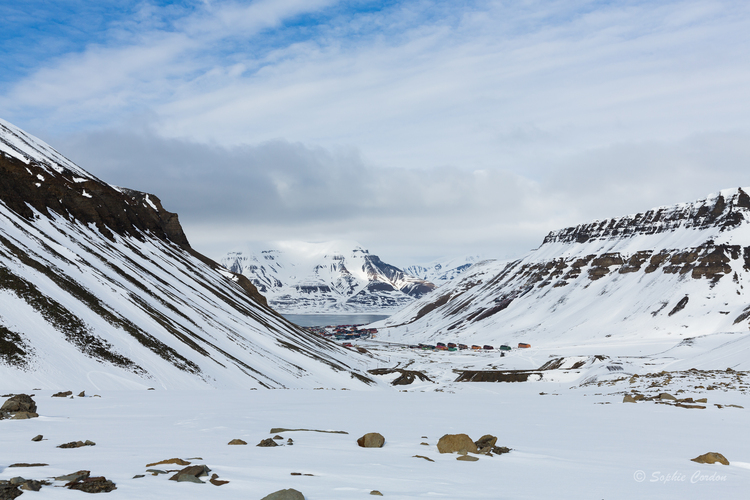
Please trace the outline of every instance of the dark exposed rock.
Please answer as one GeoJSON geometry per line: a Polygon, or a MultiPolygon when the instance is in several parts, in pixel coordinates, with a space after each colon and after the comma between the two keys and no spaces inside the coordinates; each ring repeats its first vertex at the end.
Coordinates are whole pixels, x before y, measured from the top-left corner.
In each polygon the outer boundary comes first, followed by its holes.
{"type": "Polygon", "coordinates": [[[0,483],[0,500],[12,500],[20,496],[24,492],[20,491],[20,490],[18,485],[13,485],[8,483],[4,484],[0,483]]]}
{"type": "Polygon", "coordinates": [[[713,464],[718,462],[724,465],[730,465],[729,461],[720,453],[716,452],[709,452],[692,459],[690,460],[698,463],[709,464],[713,464]]]}
{"type": "Polygon", "coordinates": [[[190,465],[191,462],[177,458],[170,458],[172,459],[167,459],[153,463],[147,464],[146,467],[152,467],[157,465],[174,464],[182,466],[190,465]]]}
{"type": "Polygon", "coordinates": [[[72,391],[65,391],[61,392],[58,392],[52,395],[52,397],[68,397],[72,395],[73,394],[72,391]]]}
{"type": "Polygon", "coordinates": [[[372,490],[370,493],[370,495],[379,496],[383,496],[383,495],[380,491],[376,490],[372,490]]]}
{"type": "Polygon", "coordinates": [[[32,441],[37,442],[41,441],[43,439],[43,435],[40,434],[31,439],[32,441]]]}
{"type": "Polygon", "coordinates": [[[671,316],[685,308],[689,300],[689,296],[686,296],[682,298],[668,314],[668,316],[671,316]]]}
{"type": "Polygon", "coordinates": [[[438,451],[441,453],[466,452],[477,453],[478,450],[476,445],[467,434],[446,434],[440,438],[437,444],[438,451]]]}
{"type": "Polygon", "coordinates": [[[294,489],[290,488],[274,492],[262,498],[261,500],[305,500],[304,495],[300,492],[294,489]]]}
{"type": "Polygon", "coordinates": [[[490,452],[495,445],[498,438],[495,436],[489,435],[485,435],[475,442],[475,444],[480,453],[486,453],[490,452]]]}
{"type": "Polygon", "coordinates": [[[179,471],[168,479],[179,482],[189,482],[204,483],[198,477],[208,476],[210,469],[204,465],[191,465],[179,471]]]}
{"type": "Polygon", "coordinates": [[[461,455],[457,457],[457,460],[462,461],[477,461],[480,459],[478,458],[473,456],[467,455],[461,455]]]}
{"type": "Polygon", "coordinates": [[[481,371],[465,370],[460,372],[460,375],[457,377],[456,382],[526,382],[532,374],[540,378],[539,379],[543,378],[543,373],[535,370],[487,370],[481,371]]]}
{"type": "Polygon", "coordinates": [[[42,467],[47,466],[50,464],[42,463],[16,463],[8,466],[9,468],[16,467],[42,467]]]}
{"type": "Polygon", "coordinates": [[[212,474],[211,478],[209,480],[210,483],[216,486],[220,486],[228,483],[230,482],[226,480],[222,480],[218,479],[218,474],[212,474]]]}
{"type": "Polygon", "coordinates": [[[245,440],[237,439],[232,439],[229,443],[228,441],[228,445],[247,445],[247,442],[243,441],[245,440]]]}
{"type": "Polygon", "coordinates": [[[366,448],[382,448],[385,442],[385,438],[381,434],[377,433],[368,433],[361,437],[357,441],[358,446],[366,448]]]}
{"type": "Polygon", "coordinates": [[[82,470],[66,475],[53,478],[58,481],[65,481],[66,483],[75,482],[81,479],[86,478],[90,476],[90,471],[86,470],[82,470]]]}
{"type": "Polygon", "coordinates": [[[0,408],[0,420],[4,418],[21,419],[34,418],[39,416],[36,412],[37,407],[32,397],[26,394],[17,394],[6,400],[0,408]]]}
{"type": "Polygon", "coordinates": [[[99,476],[97,477],[85,477],[71,482],[65,485],[70,489],[78,490],[90,493],[95,493],[110,492],[117,489],[115,483],[107,479],[103,476],[99,476]]]}
{"type": "Polygon", "coordinates": [[[268,438],[263,440],[255,446],[259,447],[274,447],[279,446],[274,439],[270,438],[268,438]]]}
{"type": "Polygon", "coordinates": [[[57,446],[59,448],[78,448],[86,446],[95,446],[95,444],[97,444],[92,441],[88,440],[84,441],[78,441],[70,442],[57,446]]]}
{"type": "Polygon", "coordinates": [[[395,379],[390,384],[396,386],[399,385],[409,385],[415,381],[418,377],[422,381],[432,381],[427,375],[420,371],[397,368],[379,368],[368,370],[368,373],[375,375],[384,375],[394,373],[400,373],[400,376],[395,379]]]}

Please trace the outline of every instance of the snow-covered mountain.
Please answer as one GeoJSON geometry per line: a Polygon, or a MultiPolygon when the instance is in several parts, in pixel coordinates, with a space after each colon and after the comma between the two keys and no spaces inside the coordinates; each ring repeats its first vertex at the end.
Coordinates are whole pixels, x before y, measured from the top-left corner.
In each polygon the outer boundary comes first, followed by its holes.
{"type": "Polygon", "coordinates": [[[474,264],[482,260],[479,256],[470,256],[446,259],[439,259],[426,264],[417,264],[408,266],[404,268],[404,272],[433,283],[437,286],[439,286],[457,277],[468,270],[474,264]]]}
{"type": "Polygon", "coordinates": [[[389,313],[398,310],[434,289],[435,285],[429,281],[415,277],[391,265],[385,263],[355,242],[337,241],[325,243],[279,242],[272,247],[257,253],[245,252],[231,252],[221,259],[221,263],[232,272],[246,276],[267,299],[270,306],[283,313],[389,313]]]}
{"type": "Polygon", "coordinates": [[[165,210],[156,196],[108,185],[81,169],[46,144],[6,122],[0,120],[0,379],[5,387],[30,386],[51,387],[84,386],[102,388],[156,387],[160,388],[343,387],[370,384],[358,355],[316,336],[308,335],[270,309],[251,283],[191,249],[176,215],[165,210]]]}
{"type": "Polygon", "coordinates": [[[525,342],[534,345],[578,345],[630,340],[634,343],[647,343],[656,339],[678,339],[720,332],[747,332],[750,325],[750,199],[746,189],[729,189],[692,203],[658,208],[634,215],[598,221],[551,232],[538,249],[513,262],[484,261],[476,264],[466,273],[377,325],[381,328],[380,338],[413,342],[444,339],[457,339],[465,343],[492,344],[525,342]]]}

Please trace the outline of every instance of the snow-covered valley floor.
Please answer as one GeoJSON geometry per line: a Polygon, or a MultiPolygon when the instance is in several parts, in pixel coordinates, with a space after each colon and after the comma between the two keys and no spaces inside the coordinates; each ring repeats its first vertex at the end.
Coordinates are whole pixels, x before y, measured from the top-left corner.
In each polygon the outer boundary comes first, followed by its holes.
{"type": "MultiPolygon", "coordinates": [[[[750,435],[747,431],[750,373],[704,368],[688,373],[689,366],[681,366],[665,346],[652,345],[653,356],[610,358],[600,363],[582,351],[545,375],[542,381],[517,383],[455,382],[456,369],[536,369],[554,353],[520,349],[502,358],[496,353],[423,353],[370,342],[373,367],[403,366],[424,372],[434,380],[405,386],[387,386],[396,375],[376,376],[381,385],[370,390],[291,390],[100,391],[90,387],[69,387],[76,394],[85,389],[87,397],[55,398],[50,388],[5,387],[3,393],[34,393],[40,418],[0,421],[0,480],[15,477],[47,479],[85,469],[115,482],[118,489],[104,494],[111,498],[260,499],[277,490],[291,488],[301,491],[308,500],[370,498],[370,491],[379,490],[385,498],[505,499],[574,498],[611,499],[662,498],[746,498],[750,487],[750,435]],[[441,435],[465,433],[475,440],[488,433],[498,437],[497,445],[510,447],[511,453],[458,462],[456,454],[440,454],[435,446],[441,435]],[[170,481],[167,475],[151,476],[146,465],[172,457],[206,465],[228,484],[219,486],[170,481]],[[686,408],[654,401],[623,403],[623,394],[637,392],[649,397],[665,391],[679,398],[708,398],[704,408],[686,408]],[[255,447],[275,427],[347,431],[343,434],[298,431],[280,432],[282,447],[255,447]],[[386,439],[384,448],[358,448],[356,439],[368,432],[380,432],[386,439]],[[731,465],[693,463],[690,459],[708,452],[722,452],[731,465]],[[89,439],[97,445],[73,449],[56,448],[62,443],[89,439]],[[27,468],[8,467],[15,463],[44,463],[50,465],[27,468]],[[564,368],[577,359],[585,363],[578,371],[564,368]],[[249,445],[227,445],[231,439],[243,439],[249,445]],[[619,363],[625,368],[611,372],[605,366],[619,363]],[[39,433],[45,437],[38,443],[30,440],[39,433]]],[[[38,492],[26,491],[23,498],[72,498],[85,493],[62,488],[63,482],[53,481],[38,492]]],[[[164,465],[150,468],[178,471],[182,466],[164,465]]]]}

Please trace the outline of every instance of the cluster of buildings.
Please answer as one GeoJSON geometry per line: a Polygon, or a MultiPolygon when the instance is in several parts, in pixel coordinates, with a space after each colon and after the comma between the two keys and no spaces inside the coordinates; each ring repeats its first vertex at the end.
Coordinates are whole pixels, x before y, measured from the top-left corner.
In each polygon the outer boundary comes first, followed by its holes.
{"type": "Polygon", "coordinates": [[[328,325],[330,326],[318,327],[308,327],[307,330],[319,335],[337,340],[342,340],[344,341],[358,339],[373,339],[379,331],[375,328],[360,328],[364,325],[328,325]]]}

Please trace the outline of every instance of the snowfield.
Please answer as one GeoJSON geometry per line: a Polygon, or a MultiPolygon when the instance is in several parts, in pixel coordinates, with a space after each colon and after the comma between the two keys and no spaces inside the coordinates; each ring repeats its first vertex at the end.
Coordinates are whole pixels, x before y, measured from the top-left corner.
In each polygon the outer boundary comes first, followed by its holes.
{"type": "MultiPolygon", "coordinates": [[[[374,489],[393,499],[431,498],[466,499],[530,498],[703,498],[716,495],[742,499],[750,486],[750,437],[741,431],[748,417],[743,409],[686,410],[650,404],[622,404],[617,397],[560,391],[556,384],[533,384],[533,388],[510,384],[476,384],[459,394],[292,390],[238,391],[105,391],[100,398],[50,399],[50,391],[36,391],[42,414],[38,419],[2,422],[3,465],[0,477],[48,478],[85,469],[114,481],[118,489],[108,494],[115,498],[260,498],[279,489],[296,488],[309,500],[361,498],[374,489]],[[457,462],[455,454],[438,454],[435,444],[441,435],[451,433],[468,433],[474,440],[489,432],[513,450],[501,456],[482,457],[475,463],[457,462]],[[147,464],[177,456],[209,467],[227,485],[180,483],[146,473],[147,464]],[[346,430],[349,435],[308,432],[282,432],[283,444],[291,436],[295,445],[264,449],[254,446],[275,426],[346,430]],[[364,433],[378,431],[387,438],[383,449],[359,449],[355,440],[364,433]],[[720,451],[730,460],[731,466],[697,464],[688,460],[709,451],[720,451]],[[77,439],[91,439],[97,446],[75,449],[59,449],[54,446],[77,439]],[[24,469],[6,467],[12,462],[44,462],[50,466],[24,469]],[[246,440],[249,446],[227,446],[234,437],[246,440]],[[29,441],[36,433],[46,437],[39,443],[29,441]],[[669,474],[676,479],[668,482],[661,477],[669,474]],[[293,471],[313,476],[290,476],[293,471]],[[721,479],[704,481],[716,473],[721,479]],[[639,470],[647,478],[639,483],[639,470]],[[538,395],[546,390],[556,395],[538,395]],[[413,455],[431,457],[431,462],[413,455]]],[[[83,494],[49,486],[42,488],[41,497],[66,497],[83,494]]],[[[747,397],[726,399],[747,405],[747,397]]],[[[162,470],[178,470],[182,467],[162,466],[162,470]]]]}
{"type": "MultiPolygon", "coordinates": [[[[373,489],[392,499],[444,498],[449,499],[632,498],[744,498],[750,487],[750,436],[745,430],[750,399],[750,372],[726,370],[726,364],[749,358],[741,349],[717,359],[710,354],[740,335],[729,334],[671,348],[660,344],[611,346],[603,362],[592,357],[597,348],[514,350],[502,357],[496,352],[424,352],[376,341],[360,342],[372,367],[400,367],[424,372],[432,380],[404,386],[387,386],[396,375],[376,376],[379,386],[362,390],[318,389],[232,390],[154,390],[96,391],[92,386],[68,387],[75,392],[86,389],[86,398],[51,398],[56,388],[14,387],[12,392],[34,393],[40,418],[0,421],[1,480],[17,476],[44,480],[83,469],[116,482],[111,498],[261,498],[280,489],[295,488],[309,500],[367,498],[373,489]],[[441,435],[465,433],[475,440],[488,433],[498,437],[497,445],[512,448],[510,453],[492,456],[478,455],[478,462],[457,462],[457,454],[440,454],[435,446],[441,435]],[[179,483],[146,472],[146,464],[176,457],[209,467],[226,485],[179,483]],[[547,360],[566,359],[536,382],[455,382],[459,370],[539,369],[547,360]],[[679,398],[708,398],[704,408],[679,407],[667,399],[623,404],[623,394],[641,393],[651,398],[664,391],[679,398]],[[256,447],[275,427],[345,431],[348,435],[300,431],[278,433],[283,439],[276,448],[256,447]],[[380,432],[387,441],[382,449],[358,448],[356,439],[368,432],[380,432]],[[691,459],[708,452],[722,452],[731,465],[693,463],[691,459]],[[89,439],[97,444],[77,449],[57,449],[58,444],[89,439]],[[18,462],[50,464],[33,468],[8,468],[18,462]],[[243,439],[248,446],[229,446],[231,439],[243,439]],[[38,433],[45,437],[40,443],[30,441],[38,433]],[[617,365],[624,368],[614,372],[605,367],[617,365]],[[688,373],[690,363],[702,368],[688,373]],[[583,360],[581,369],[570,369],[583,360]]],[[[37,496],[66,498],[84,494],[46,485],[37,496]]],[[[182,466],[164,465],[149,468],[176,471],[182,466]]]]}

